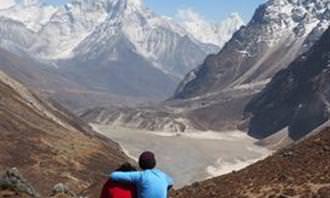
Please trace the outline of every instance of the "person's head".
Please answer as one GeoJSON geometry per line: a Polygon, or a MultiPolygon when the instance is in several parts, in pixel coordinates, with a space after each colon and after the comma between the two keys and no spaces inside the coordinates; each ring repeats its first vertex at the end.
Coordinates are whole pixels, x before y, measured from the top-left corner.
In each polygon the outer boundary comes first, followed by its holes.
{"type": "Polygon", "coordinates": [[[129,163],[127,162],[123,164],[115,171],[127,172],[136,171],[137,169],[129,163]]]}
{"type": "Polygon", "coordinates": [[[155,168],[156,164],[156,161],[155,156],[152,152],[148,151],[147,151],[145,152],[144,152],[140,155],[139,160],[139,165],[142,170],[146,170],[155,168]]]}

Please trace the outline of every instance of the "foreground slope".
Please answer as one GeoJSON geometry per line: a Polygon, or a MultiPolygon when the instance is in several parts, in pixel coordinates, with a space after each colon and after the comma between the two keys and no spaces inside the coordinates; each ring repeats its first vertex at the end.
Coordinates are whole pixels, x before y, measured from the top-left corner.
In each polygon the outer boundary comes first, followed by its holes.
{"type": "Polygon", "coordinates": [[[95,184],[99,184],[104,173],[108,170],[116,167],[126,159],[124,155],[117,144],[95,133],[88,127],[70,115],[58,109],[53,105],[42,101],[36,96],[16,81],[10,78],[2,72],[0,74],[0,169],[5,170],[12,167],[17,167],[28,180],[35,186],[36,190],[44,195],[49,193],[55,184],[60,183],[66,183],[77,192],[81,192],[87,188],[87,193],[92,192],[96,192],[95,184]]]}
{"type": "Polygon", "coordinates": [[[278,152],[272,156],[249,167],[241,171],[236,172],[186,187],[173,194],[174,198],[185,198],[189,197],[200,198],[223,198],[242,197],[251,198],[280,197],[312,197],[327,198],[330,194],[330,128],[327,128],[319,134],[278,152]]]}

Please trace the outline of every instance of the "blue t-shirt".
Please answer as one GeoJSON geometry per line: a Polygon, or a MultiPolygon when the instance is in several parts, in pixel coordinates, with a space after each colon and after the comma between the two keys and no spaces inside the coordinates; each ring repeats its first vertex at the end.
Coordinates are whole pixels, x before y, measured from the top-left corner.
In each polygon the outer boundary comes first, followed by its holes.
{"type": "Polygon", "coordinates": [[[111,174],[111,178],[113,181],[122,182],[128,182],[136,185],[138,192],[138,198],[167,198],[168,190],[168,186],[173,186],[173,179],[163,172],[157,169],[152,169],[150,170],[141,171],[127,172],[115,172],[111,174]]]}

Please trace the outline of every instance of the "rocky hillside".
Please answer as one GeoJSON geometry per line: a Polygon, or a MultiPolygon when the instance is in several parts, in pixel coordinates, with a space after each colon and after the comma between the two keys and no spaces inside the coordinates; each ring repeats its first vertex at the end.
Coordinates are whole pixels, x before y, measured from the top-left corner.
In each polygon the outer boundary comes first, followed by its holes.
{"type": "Polygon", "coordinates": [[[13,54],[7,50],[0,48],[0,69],[21,82],[36,93],[47,98],[51,98],[72,111],[84,107],[97,106],[111,103],[122,104],[129,104],[133,105],[142,101],[146,98],[136,98],[126,97],[124,98],[94,87],[94,88],[83,83],[79,83],[68,75],[70,74],[63,74],[54,65],[49,62],[40,62],[27,54],[23,53],[20,55],[13,54]]]}
{"type": "Polygon", "coordinates": [[[281,130],[287,130],[289,138],[296,140],[302,137],[329,119],[330,107],[330,29],[328,29],[317,43],[311,50],[301,56],[296,60],[286,69],[279,72],[272,80],[263,91],[250,101],[245,110],[246,117],[249,119],[249,135],[259,138],[264,138],[272,135],[281,130]]]}
{"type": "Polygon", "coordinates": [[[328,198],[330,194],[330,127],[318,134],[295,145],[279,151],[272,156],[249,167],[243,170],[203,182],[193,184],[173,193],[172,197],[179,198],[185,198],[189,197],[200,198],[227,198],[238,197],[255,198],[276,197],[280,198],[289,197],[309,197],[328,198]]]}
{"type": "Polygon", "coordinates": [[[60,106],[48,103],[41,100],[18,82],[12,79],[2,72],[0,72],[0,164],[0,170],[5,170],[16,166],[41,195],[47,195],[56,183],[65,183],[76,192],[92,193],[95,194],[102,183],[103,174],[114,168],[127,159],[120,149],[118,145],[110,140],[93,132],[90,128],[63,110],[59,110],[60,106]]]}
{"type": "Polygon", "coordinates": [[[225,91],[215,95],[205,95],[207,96],[192,99],[180,100],[173,100],[167,101],[161,104],[133,107],[122,107],[108,106],[88,109],[81,112],[78,114],[87,122],[133,128],[143,129],[151,131],[180,132],[206,131],[209,130],[228,130],[237,129],[237,125],[240,125],[245,106],[253,94],[262,89],[260,88],[256,89],[256,87],[251,88],[247,87],[243,87],[233,90],[225,91]]]}

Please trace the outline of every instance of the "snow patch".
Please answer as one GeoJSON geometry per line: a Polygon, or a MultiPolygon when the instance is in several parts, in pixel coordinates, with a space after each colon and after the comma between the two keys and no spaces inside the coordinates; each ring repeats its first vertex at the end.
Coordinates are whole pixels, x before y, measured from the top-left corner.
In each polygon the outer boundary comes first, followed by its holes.
{"type": "Polygon", "coordinates": [[[216,132],[212,131],[202,132],[194,132],[190,133],[188,132],[180,135],[182,136],[191,138],[195,139],[212,140],[220,140],[235,141],[239,141],[243,139],[245,139],[254,140],[254,139],[247,135],[245,132],[236,130],[238,131],[228,131],[216,132]]]}
{"type": "Polygon", "coordinates": [[[271,151],[263,147],[255,146],[248,146],[246,149],[250,152],[257,153],[259,156],[257,158],[251,159],[238,159],[230,161],[227,161],[222,158],[219,158],[215,164],[215,165],[207,167],[206,171],[210,176],[210,178],[219,176],[230,173],[234,171],[238,171],[245,168],[250,165],[255,163],[260,160],[264,159],[272,153],[271,151]]]}
{"type": "Polygon", "coordinates": [[[243,90],[254,89],[265,86],[266,85],[272,80],[270,79],[265,79],[265,80],[253,82],[254,83],[250,83],[238,85],[234,87],[233,88],[233,89],[238,90],[243,90]]]}
{"type": "Polygon", "coordinates": [[[230,173],[234,171],[238,171],[260,160],[261,159],[244,160],[238,159],[233,162],[224,161],[221,157],[216,163],[216,165],[214,166],[210,166],[207,168],[207,172],[210,176],[210,178],[219,176],[230,173]]]}

